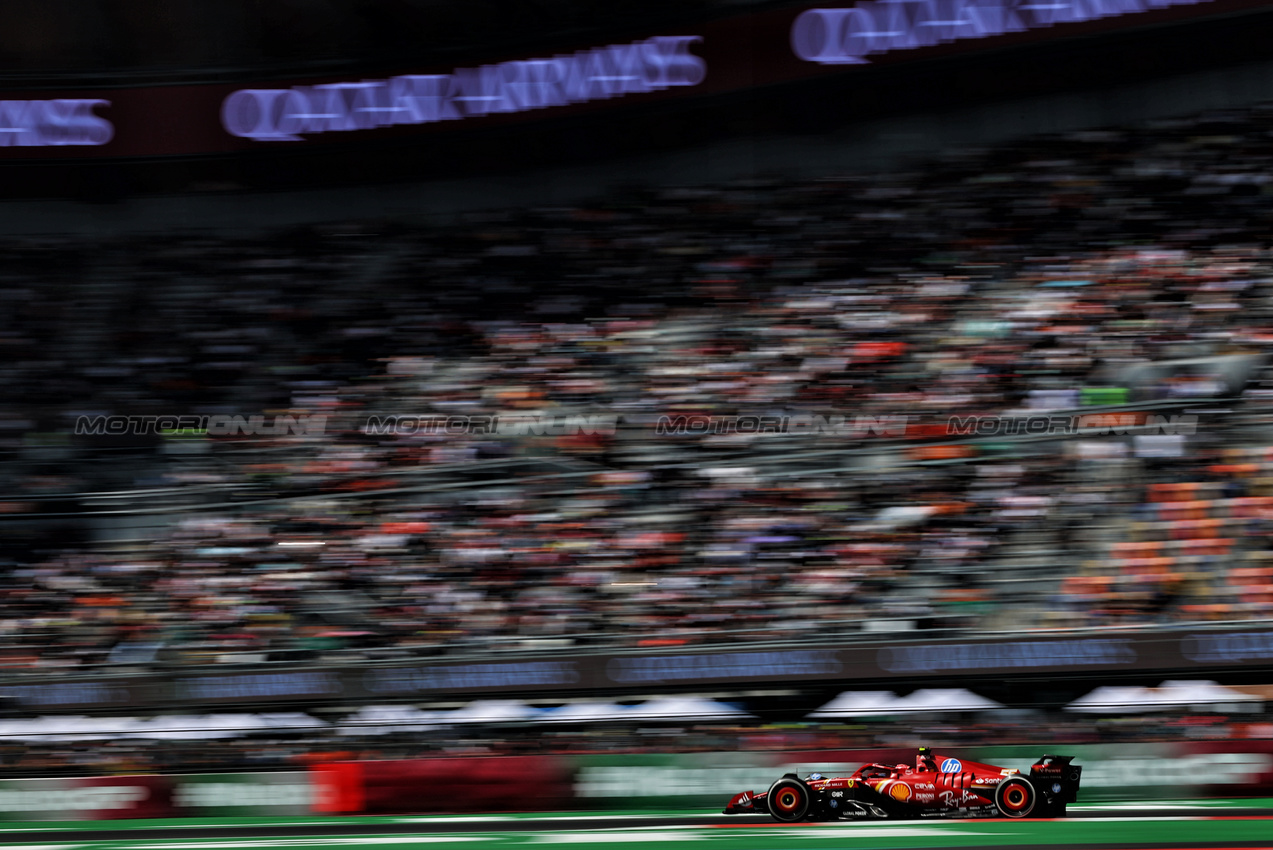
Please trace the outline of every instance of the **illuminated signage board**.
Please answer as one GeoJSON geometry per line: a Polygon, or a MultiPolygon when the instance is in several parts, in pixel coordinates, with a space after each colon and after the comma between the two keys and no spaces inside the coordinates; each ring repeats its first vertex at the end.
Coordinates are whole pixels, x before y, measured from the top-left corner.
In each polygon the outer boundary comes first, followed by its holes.
{"type": "Polygon", "coordinates": [[[703,59],[689,51],[691,45],[702,40],[700,36],[661,36],[628,44],[614,45],[546,59],[519,60],[456,70],[452,74],[396,76],[390,79],[273,89],[240,89],[227,96],[221,110],[222,125],[231,135],[262,141],[299,141],[306,135],[402,125],[415,125],[555,107],[700,84],[707,73],[703,59]]]}
{"type": "MultiPolygon", "coordinates": [[[[322,146],[336,155],[343,142],[383,140],[392,145],[399,140],[472,128],[528,124],[550,116],[615,114],[625,104],[697,99],[757,91],[756,104],[781,101],[777,87],[821,80],[847,80],[868,68],[884,70],[924,59],[942,59],[1107,32],[1196,19],[1233,17],[1237,28],[1244,13],[1268,14],[1273,0],[863,0],[834,7],[810,0],[804,4],[711,18],[693,26],[693,35],[632,34],[630,41],[582,49],[545,49],[539,58],[477,57],[462,67],[430,67],[372,74],[365,80],[317,76],[284,80],[128,85],[97,89],[8,91],[0,95],[0,160],[181,157],[233,154],[270,148],[301,151],[298,162],[322,146]]],[[[1152,36],[1134,44],[1133,67],[1153,52],[1152,36]]],[[[798,98],[776,110],[756,109],[757,120],[770,121],[801,102],[798,98]]],[[[1007,69],[1014,59],[1001,57],[988,64],[1007,69]]],[[[1117,55],[1098,61],[1115,64],[1117,55]]]]}
{"type": "Polygon", "coordinates": [[[97,146],[106,144],[114,136],[114,129],[110,121],[94,113],[94,107],[111,105],[109,100],[90,98],[76,99],[65,98],[48,100],[0,100],[0,147],[43,147],[77,145],[97,146]]]}
{"type": "Polygon", "coordinates": [[[1211,0],[868,0],[849,8],[811,8],[800,13],[792,24],[790,35],[792,50],[801,60],[822,64],[860,64],[868,62],[867,56],[931,46],[966,39],[979,39],[1066,24],[1135,14],[1171,6],[1199,5],[1211,0]]]}
{"type": "Polygon", "coordinates": [[[498,661],[418,662],[403,666],[368,667],[356,663],[320,669],[308,668],[172,677],[156,673],[50,683],[33,674],[19,676],[7,685],[3,694],[28,709],[50,712],[79,710],[88,707],[183,705],[379,699],[431,694],[552,693],[624,689],[642,694],[647,687],[731,683],[750,686],[762,681],[860,682],[921,680],[932,675],[995,678],[1022,672],[1084,678],[1096,671],[1202,671],[1220,668],[1267,670],[1273,661],[1273,629],[1238,631],[1132,631],[1116,636],[1037,635],[1021,640],[917,640],[815,645],[789,649],[748,649],[564,655],[551,658],[512,657],[498,661]]]}

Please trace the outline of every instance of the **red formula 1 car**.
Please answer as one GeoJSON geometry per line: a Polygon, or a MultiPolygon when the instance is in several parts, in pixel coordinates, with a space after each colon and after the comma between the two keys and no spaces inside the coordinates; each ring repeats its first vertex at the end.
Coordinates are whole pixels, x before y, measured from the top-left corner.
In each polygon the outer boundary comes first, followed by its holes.
{"type": "Polygon", "coordinates": [[[1018,770],[934,755],[926,748],[920,748],[915,765],[866,764],[849,777],[831,778],[814,773],[803,779],[789,773],[762,792],[745,791],[734,796],[724,810],[724,814],[765,813],[782,822],[852,818],[907,818],[949,815],[987,815],[1014,818],[1033,817],[1065,817],[1067,804],[1075,801],[1083,768],[1071,764],[1072,756],[1043,755],[1026,776],[1018,770]]]}

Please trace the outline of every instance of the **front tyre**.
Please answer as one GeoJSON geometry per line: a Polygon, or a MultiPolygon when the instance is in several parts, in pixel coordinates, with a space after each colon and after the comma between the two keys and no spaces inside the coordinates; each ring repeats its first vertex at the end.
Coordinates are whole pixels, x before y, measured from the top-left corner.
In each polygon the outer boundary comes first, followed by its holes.
{"type": "Polygon", "coordinates": [[[997,785],[994,797],[997,809],[1006,818],[1022,818],[1028,816],[1036,806],[1037,794],[1032,784],[1025,777],[1014,776],[997,785]]]}
{"type": "Polygon", "coordinates": [[[789,823],[803,820],[808,813],[811,801],[808,787],[798,779],[785,777],[773,783],[766,794],[766,803],[771,814],[776,820],[789,823]]]}

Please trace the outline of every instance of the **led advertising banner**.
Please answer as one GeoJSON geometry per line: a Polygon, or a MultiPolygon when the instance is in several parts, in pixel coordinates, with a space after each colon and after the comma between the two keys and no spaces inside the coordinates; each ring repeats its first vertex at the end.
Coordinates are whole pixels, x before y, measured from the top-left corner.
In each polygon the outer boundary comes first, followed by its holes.
{"type": "Polygon", "coordinates": [[[60,98],[43,100],[0,100],[0,147],[19,147],[103,146],[114,137],[114,125],[107,119],[94,111],[98,109],[107,110],[112,102],[104,98],[60,98]]]}
{"type": "Polygon", "coordinates": [[[193,707],[213,711],[237,705],[363,703],[442,697],[613,692],[647,693],[651,689],[691,688],[698,685],[749,685],[783,682],[859,682],[900,683],[981,677],[999,679],[1008,674],[1034,674],[1077,679],[1136,673],[1189,676],[1273,669],[1273,629],[1233,628],[1126,632],[1117,634],[1045,635],[1011,638],[926,639],[923,632],[912,632],[907,640],[846,642],[785,648],[684,649],[640,652],[636,651],[474,661],[437,660],[379,665],[367,664],[274,668],[218,672],[215,665],[148,675],[91,678],[82,675],[73,680],[12,675],[0,683],[0,695],[30,714],[77,713],[89,708],[114,710],[145,708],[164,710],[193,707]]]}
{"type": "Polygon", "coordinates": [[[848,8],[810,8],[798,14],[790,31],[793,51],[801,60],[822,64],[865,64],[873,56],[900,51],[909,51],[951,42],[978,40],[1084,22],[1138,15],[1157,9],[1208,4],[1211,0],[1024,0],[866,0],[848,8]]]}
{"type": "Polygon", "coordinates": [[[298,141],[317,134],[461,120],[558,107],[682,87],[698,86],[706,76],[705,60],[689,51],[692,45],[703,40],[700,36],[660,36],[641,41],[549,58],[511,61],[474,68],[461,68],[449,74],[396,76],[390,79],[291,87],[286,89],[240,89],[227,96],[221,108],[222,126],[231,135],[261,141],[298,141]]]}
{"type": "Polygon", "coordinates": [[[289,81],[136,86],[84,91],[36,92],[0,91],[0,160],[210,155],[262,149],[307,148],[357,139],[392,139],[472,127],[513,125],[517,122],[627,108],[637,104],[732,93],[766,86],[851,74],[860,66],[881,66],[1069,37],[1269,7],[1269,0],[864,0],[855,4],[808,4],[710,20],[677,32],[650,33],[636,40],[478,61],[463,66],[406,68],[371,78],[323,78],[289,81]]]}

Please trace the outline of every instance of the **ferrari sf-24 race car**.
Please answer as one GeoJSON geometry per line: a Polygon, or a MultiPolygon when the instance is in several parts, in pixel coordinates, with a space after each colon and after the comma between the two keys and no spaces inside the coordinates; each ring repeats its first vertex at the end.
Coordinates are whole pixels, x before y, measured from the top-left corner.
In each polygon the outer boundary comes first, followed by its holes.
{"type": "Polygon", "coordinates": [[[931,754],[927,748],[920,748],[914,765],[865,764],[850,777],[832,778],[813,773],[802,779],[795,774],[784,775],[763,792],[745,791],[734,796],[724,810],[725,814],[768,814],[780,822],[857,818],[902,818],[982,815],[1021,818],[1029,816],[1044,818],[1065,817],[1067,804],[1075,801],[1083,768],[1072,764],[1072,756],[1044,755],[1031,767],[1028,776],[1017,770],[931,754]]]}

